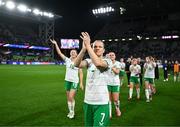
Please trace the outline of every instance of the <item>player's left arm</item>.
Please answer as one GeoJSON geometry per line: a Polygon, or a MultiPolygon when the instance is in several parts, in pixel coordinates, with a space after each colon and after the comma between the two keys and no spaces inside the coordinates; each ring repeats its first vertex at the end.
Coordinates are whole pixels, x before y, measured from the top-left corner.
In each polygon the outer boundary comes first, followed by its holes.
{"type": "Polygon", "coordinates": [[[129,68],[130,72],[133,72],[134,70],[134,66],[132,65],[131,64],[129,68]]]}
{"type": "Polygon", "coordinates": [[[112,67],[112,70],[116,75],[120,73],[120,66],[118,67],[112,67]]]}
{"type": "Polygon", "coordinates": [[[138,72],[140,75],[141,71],[141,66],[139,65],[138,72]]]}
{"type": "Polygon", "coordinates": [[[153,69],[154,68],[156,67],[156,63],[154,62],[152,62],[153,69]]]}

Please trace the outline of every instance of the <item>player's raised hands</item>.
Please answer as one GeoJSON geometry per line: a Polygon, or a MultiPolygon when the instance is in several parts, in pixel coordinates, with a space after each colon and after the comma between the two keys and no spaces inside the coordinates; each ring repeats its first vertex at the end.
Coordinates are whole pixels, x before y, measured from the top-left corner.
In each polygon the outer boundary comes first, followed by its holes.
{"type": "Polygon", "coordinates": [[[89,34],[86,32],[81,32],[81,35],[80,36],[83,41],[84,45],[84,46],[88,46],[86,45],[90,46],[90,40],[91,42],[89,34]]]}
{"type": "Polygon", "coordinates": [[[50,39],[51,43],[53,44],[57,44],[57,42],[53,39],[54,40],[50,39]]]}

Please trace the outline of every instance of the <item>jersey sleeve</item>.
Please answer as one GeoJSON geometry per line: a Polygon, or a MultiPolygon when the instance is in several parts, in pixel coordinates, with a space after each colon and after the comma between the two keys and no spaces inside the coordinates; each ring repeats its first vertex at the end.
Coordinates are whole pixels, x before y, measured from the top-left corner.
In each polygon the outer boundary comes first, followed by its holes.
{"type": "Polygon", "coordinates": [[[139,70],[138,70],[140,74],[141,70],[141,66],[139,64],[139,70]]]}
{"type": "Polygon", "coordinates": [[[134,66],[130,65],[129,67],[129,71],[132,71],[132,67],[134,66]]]}
{"type": "Polygon", "coordinates": [[[123,68],[122,67],[121,63],[119,62],[117,62],[116,68],[119,69],[123,68]]]}
{"type": "Polygon", "coordinates": [[[112,61],[109,59],[104,59],[104,61],[106,61],[108,66],[106,67],[111,68],[112,66],[112,61]]]}
{"type": "Polygon", "coordinates": [[[144,66],[145,69],[147,69],[147,63],[145,63],[144,66]]]}
{"type": "Polygon", "coordinates": [[[153,63],[154,69],[156,67],[156,63],[154,61],[153,63]]]}
{"type": "MultiPolygon", "coordinates": [[[[74,69],[74,67],[75,69],[74,62],[72,62],[70,58],[66,57],[65,56],[65,60],[64,60],[67,68],[68,67],[74,69]]],[[[77,67],[76,66],[76,68],[77,68],[77,67]]]]}
{"type": "Polygon", "coordinates": [[[66,56],[64,60],[66,64],[71,62],[71,60],[67,57],[66,56]]]}
{"type": "Polygon", "coordinates": [[[91,59],[88,58],[84,60],[87,62],[88,66],[89,68],[89,66],[92,62],[91,59]]]}

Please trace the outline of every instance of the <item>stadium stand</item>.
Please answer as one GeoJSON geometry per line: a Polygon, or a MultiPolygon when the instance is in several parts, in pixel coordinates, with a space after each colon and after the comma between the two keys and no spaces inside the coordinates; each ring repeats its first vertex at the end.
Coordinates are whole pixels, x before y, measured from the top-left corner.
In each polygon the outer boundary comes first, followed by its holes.
{"type": "Polygon", "coordinates": [[[151,15],[153,16],[133,17],[129,18],[125,17],[120,19],[116,19],[109,22],[96,34],[95,38],[102,39],[100,40],[105,40],[106,47],[106,51],[115,51],[119,60],[122,57],[127,58],[131,56],[145,58],[145,56],[151,55],[157,58],[157,59],[166,60],[164,59],[171,60],[179,60],[180,56],[179,52],[180,50],[180,46],[179,39],[164,39],[161,37],[169,35],[171,36],[176,35],[180,35],[179,22],[178,24],[179,19],[171,19],[171,15],[159,15],[155,16],[151,15]],[[143,37],[140,39],[137,37],[138,36],[143,37]],[[129,40],[130,37],[133,40],[129,40]],[[126,39],[127,40],[122,40],[122,39],[126,39]]]}

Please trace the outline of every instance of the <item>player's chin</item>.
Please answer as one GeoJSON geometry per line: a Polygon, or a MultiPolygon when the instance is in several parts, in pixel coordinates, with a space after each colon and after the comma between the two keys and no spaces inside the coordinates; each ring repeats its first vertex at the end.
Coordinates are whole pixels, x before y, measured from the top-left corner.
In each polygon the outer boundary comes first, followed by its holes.
{"type": "Polygon", "coordinates": [[[95,52],[98,57],[101,57],[102,55],[102,53],[100,52],[95,52]]]}
{"type": "Polygon", "coordinates": [[[78,56],[74,55],[71,57],[75,58],[78,56]]]}
{"type": "Polygon", "coordinates": [[[115,58],[111,58],[111,60],[115,60],[115,58]]]}

